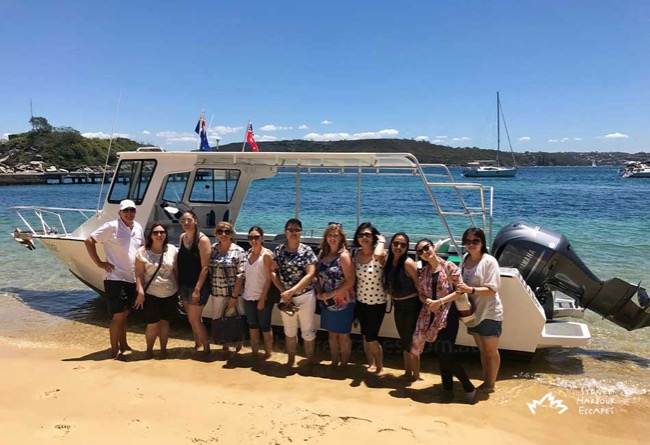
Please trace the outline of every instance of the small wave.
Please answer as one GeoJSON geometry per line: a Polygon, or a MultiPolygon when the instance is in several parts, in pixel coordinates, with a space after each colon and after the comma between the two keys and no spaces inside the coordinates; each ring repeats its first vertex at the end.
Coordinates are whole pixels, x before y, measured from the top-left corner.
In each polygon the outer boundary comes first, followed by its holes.
{"type": "Polygon", "coordinates": [[[584,392],[592,392],[603,395],[617,396],[629,398],[648,395],[648,389],[641,387],[637,385],[621,381],[605,380],[601,380],[590,378],[574,379],[570,379],[562,377],[551,378],[539,376],[535,376],[535,380],[540,383],[565,389],[569,389],[584,392]]]}

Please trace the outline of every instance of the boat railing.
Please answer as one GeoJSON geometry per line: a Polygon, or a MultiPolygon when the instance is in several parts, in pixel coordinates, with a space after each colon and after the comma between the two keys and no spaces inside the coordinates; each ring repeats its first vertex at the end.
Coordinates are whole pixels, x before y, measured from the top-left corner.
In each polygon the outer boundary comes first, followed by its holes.
{"type": "Polygon", "coordinates": [[[29,206],[17,206],[12,208],[27,228],[25,232],[34,235],[56,235],[69,236],[72,232],[68,231],[64,219],[70,219],[75,218],[74,223],[75,228],[79,226],[81,222],[89,219],[92,215],[96,214],[97,209],[84,209],[51,207],[29,206]],[[27,216],[28,213],[33,213],[33,216],[27,216]]]}
{"type": "MultiPolygon", "coordinates": [[[[449,168],[443,164],[420,164],[416,157],[410,154],[400,154],[407,162],[400,166],[393,165],[377,167],[367,166],[328,166],[324,165],[308,166],[292,165],[289,171],[278,170],[278,174],[288,174],[296,176],[296,203],[295,216],[299,218],[300,210],[300,175],[358,176],[357,193],[357,227],[361,220],[361,177],[366,176],[389,176],[398,177],[402,176],[418,177],[422,180],[429,198],[441,222],[443,229],[443,233],[434,235],[443,239],[447,238],[457,253],[462,251],[459,235],[459,227],[479,227],[485,232],[489,245],[492,239],[492,229],[493,187],[476,183],[456,182],[449,168]],[[439,199],[439,195],[450,192],[455,196],[453,209],[451,209],[449,200],[439,199]],[[462,225],[457,224],[452,226],[449,221],[454,218],[463,218],[462,225]]],[[[306,229],[302,235],[318,237],[320,229],[306,229]]]]}

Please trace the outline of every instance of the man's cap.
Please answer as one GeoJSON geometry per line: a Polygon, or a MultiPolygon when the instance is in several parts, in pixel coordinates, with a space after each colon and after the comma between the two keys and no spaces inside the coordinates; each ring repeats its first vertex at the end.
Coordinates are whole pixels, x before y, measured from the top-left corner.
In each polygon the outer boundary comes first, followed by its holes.
{"type": "Polygon", "coordinates": [[[136,205],[134,202],[134,201],[128,199],[126,200],[122,200],[120,203],[120,211],[122,211],[128,208],[131,208],[136,209],[136,205]]]}

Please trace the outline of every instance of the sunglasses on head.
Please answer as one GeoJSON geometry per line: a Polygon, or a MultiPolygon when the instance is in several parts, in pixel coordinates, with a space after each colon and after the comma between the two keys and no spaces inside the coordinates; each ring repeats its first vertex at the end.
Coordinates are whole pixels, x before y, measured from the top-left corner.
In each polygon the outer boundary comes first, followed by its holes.
{"type": "Polygon", "coordinates": [[[428,252],[432,246],[429,244],[427,244],[416,250],[416,252],[420,257],[424,252],[428,252]]]}
{"type": "Polygon", "coordinates": [[[217,235],[231,235],[232,233],[232,231],[228,229],[217,229],[216,232],[217,235]]]}
{"type": "Polygon", "coordinates": [[[302,232],[302,229],[298,228],[288,228],[285,230],[291,233],[297,233],[302,232]]]}
{"type": "Polygon", "coordinates": [[[373,236],[372,232],[365,232],[357,234],[357,238],[371,238],[373,236]]]}
{"type": "Polygon", "coordinates": [[[156,231],[152,231],[152,234],[156,236],[165,235],[166,235],[166,231],[162,230],[154,230],[156,231]]]}
{"type": "Polygon", "coordinates": [[[397,241],[393,241],[392,244],[393,247],[398,247],[404,249],[408,247],[406,243],[397,241]]]}
{"type": "Polygon", "coordinates": [[[481,240],[477,238],[473,238],[475,239],[466,239],[463,241],[463,245],[477,245],[481,244],[481,240]]]}
{"type": "Polygon", "coordinates": [[[260,240],[261,236],[259,235],[249,235],[248,238],[249,241],[256,241],[260,240]]]}

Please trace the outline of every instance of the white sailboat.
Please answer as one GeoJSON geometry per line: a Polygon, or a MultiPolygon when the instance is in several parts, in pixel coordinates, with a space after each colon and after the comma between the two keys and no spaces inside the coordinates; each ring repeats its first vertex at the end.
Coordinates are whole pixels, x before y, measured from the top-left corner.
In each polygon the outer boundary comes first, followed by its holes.
{"type": "Polygon", "coordinates": [[[503,114],[500,103],[499,92],[497,92],[497,152],[495,161],[476,161],[468,163],[467,167],[464,168],[462,175],[466,177],[489,177],[510,178],[515,176],[517,171],[516,163],[513,150],[511,146],[506,124],[504,118],[504,125],[508,139],[512,156],[512,166],[501,166],[500,159],[500,125],[503,114]]]}

